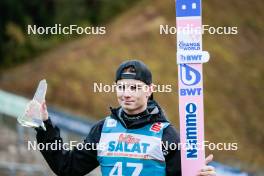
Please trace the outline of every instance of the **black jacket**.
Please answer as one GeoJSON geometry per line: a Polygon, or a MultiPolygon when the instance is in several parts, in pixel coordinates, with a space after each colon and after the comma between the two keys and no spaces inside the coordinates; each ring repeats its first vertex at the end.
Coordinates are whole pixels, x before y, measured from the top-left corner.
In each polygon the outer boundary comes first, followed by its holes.
{"type": "MultiPolygon", "coordinates": [[[[45,150],[41,150],[41,152],[54,173],[60,176],[80,176],[84,175],[88,173],[98,166],[99,166],[99,162],[97,160],[97,151],[92,149],[91,145],[91,150],[87,150],[87,144],[86,149],[80,150],[76,148],[69,151],[61,149],[59,150],[53,150],[49,148],[45,150]]],[[[121,122],[123,126],[129,129],[142,127],[147,124],[157,122],[168,122],[164,114],[159,105],[154,101],[149,101],[147,111],[145,114],[141,114],[140,118],[135,120],[129,121],[123,118],[124,115],[121,108],[113,109],[111,107],[111,116],[121,122]]],[[[47,131],[42,130],[42,128],[37,128],[37,142],[45,144],[50,143],[63,143],[62,139],[60,136],[60,132],[59,128],[53,125],[50,119],[44,122],[46,126],[47,131]]],[[[163,152],[165,157],[166,165],[166,176],[181,176],[181,169],[180,150],[167,150],[163,147],[163,152]]],[[[100,138],[104,120],[101,120],[94,125],[91,129],[83,144],[99,143],[100,138]]],[[[164,129],[162,140],[165,143],[171,144],[172,143],[177,144],[180,142],[178,134],[173,126],[169,125],[168,127],[164,129]]]]}

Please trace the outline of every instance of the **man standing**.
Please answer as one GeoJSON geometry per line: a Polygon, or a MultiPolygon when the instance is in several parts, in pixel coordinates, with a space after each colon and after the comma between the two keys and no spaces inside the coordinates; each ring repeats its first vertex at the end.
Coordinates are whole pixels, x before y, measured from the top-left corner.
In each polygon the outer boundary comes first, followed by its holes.
{"type": "MultiPolygon", "coordinates": [[[[180,144],[179,136],[174,127],[170,124],[158,103],[153,100],[153,90],[152,77],[151,73],[145,64],[138,60],[130,60],[122,63],[116,71],[116,91],[118,102],[121,107],[115,108],[111,108],[111,115],[96,123],[92,128],[83,143],[86,147],[80,151],[76,148],[70,151],[61,149],[57,150],[47,149],[40,151],[55,174],[62,176],[79,176],[87,174],[95,168],[100,165],[103,176],[145,176],[153,175],[162,176],[181,176],[181,170],[180,150],[167,148],[160,144],[180,144]],[[91,144],[98,144],[99,148],[93,150],[91,144]],[[89,150],[86,146],[90,146],[89,150]]],[[[37,139],[38,143],[51,143],[56,142],[63,143],[58,127],[54,126],[48,116],[46,105],[42,105],[42,115],[47,131],[37,128],[37,139]]],[[[213,167],[205,165],[197,175],[215,176],[215,171],[213,167]]],[[[208,162],[213,159],[211,154],[206,160],[208,162]]]]}

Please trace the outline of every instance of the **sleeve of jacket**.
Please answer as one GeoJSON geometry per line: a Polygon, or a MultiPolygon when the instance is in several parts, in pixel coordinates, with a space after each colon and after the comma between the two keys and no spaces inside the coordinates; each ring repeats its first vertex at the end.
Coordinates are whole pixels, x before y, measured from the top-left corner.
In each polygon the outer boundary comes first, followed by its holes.
{"type": "Polygon", "coordinates": [[[166,165],[166,176],[181,176],[181,156],[180,151],[177,146],[176,150],[174,147],[174,145],[178,145],[180,143],[180,139],[179,135],[176,130],[172,125],[169,125],[168,127],[164,129],[163,135],[162,137],[163,147],[163,152],[165,157],[166,165]],[[169,147],[171,144],[171,148],[169,147]]]}
{"type": "MultiPolygon", "coordinates": [[[[48,147],[40,151],[50,167],[54,173],[60,176],[81,176],[86,174],[90,172],[99,165],[97,158],[97,151],[93,149],[91,144],[98,144],[101,134],[101,132],[104,121],[102,120],[95,124],[91,129],[88,135],[84,141],[83,140],[84,147],[81,149],[75,147],[71,150],[66,150],[62,147],[58,149],[54,150],[48,147]]],[[[36,136],[38,144],[42,143],[46,146],[49,146],[45,144],[52,143],[58,143],[63,144],[63,140],[60,136],[60,129],[52,124],[52,122],[50,119],[44,122],[46,126],[47,131],[45,131],[40,128],[36,128],[37,134],[36,136]]]]}

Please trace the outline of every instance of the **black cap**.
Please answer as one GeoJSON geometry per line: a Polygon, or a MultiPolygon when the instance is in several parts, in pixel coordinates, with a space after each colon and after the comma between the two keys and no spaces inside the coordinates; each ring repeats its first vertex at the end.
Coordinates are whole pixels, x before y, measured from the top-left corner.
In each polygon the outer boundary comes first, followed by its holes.
{"type": "Polygon", "coordinates": [[[127,61],[123,61],[125,62],[121,63],[116,72],[116,82],[121,79],[132,79],[139,80],[149,85],[152,83],[152,75],[150,71],[147,67],[142,61],[138,60],[129,60],[127,61]],[[135,70],[135,72],[134,73],[130,73],[125,72],[124,74],[123,70],[129,67],[133,67],[135,70]]]}

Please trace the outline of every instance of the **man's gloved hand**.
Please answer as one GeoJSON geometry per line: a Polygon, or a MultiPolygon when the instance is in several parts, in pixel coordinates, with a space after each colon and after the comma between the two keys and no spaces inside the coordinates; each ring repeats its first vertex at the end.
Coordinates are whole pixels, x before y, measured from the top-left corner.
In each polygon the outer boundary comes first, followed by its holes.
{"type": "Polygon", "coordinates": [[[197,176],[216,176],[216,172],[214,167],[212,166],[207,166],[207,164],[213,160],[213,155],[211,154],[206,158],[205,162],[206,160],[205,164],[206,164],[199,172],[197,176]]]}

